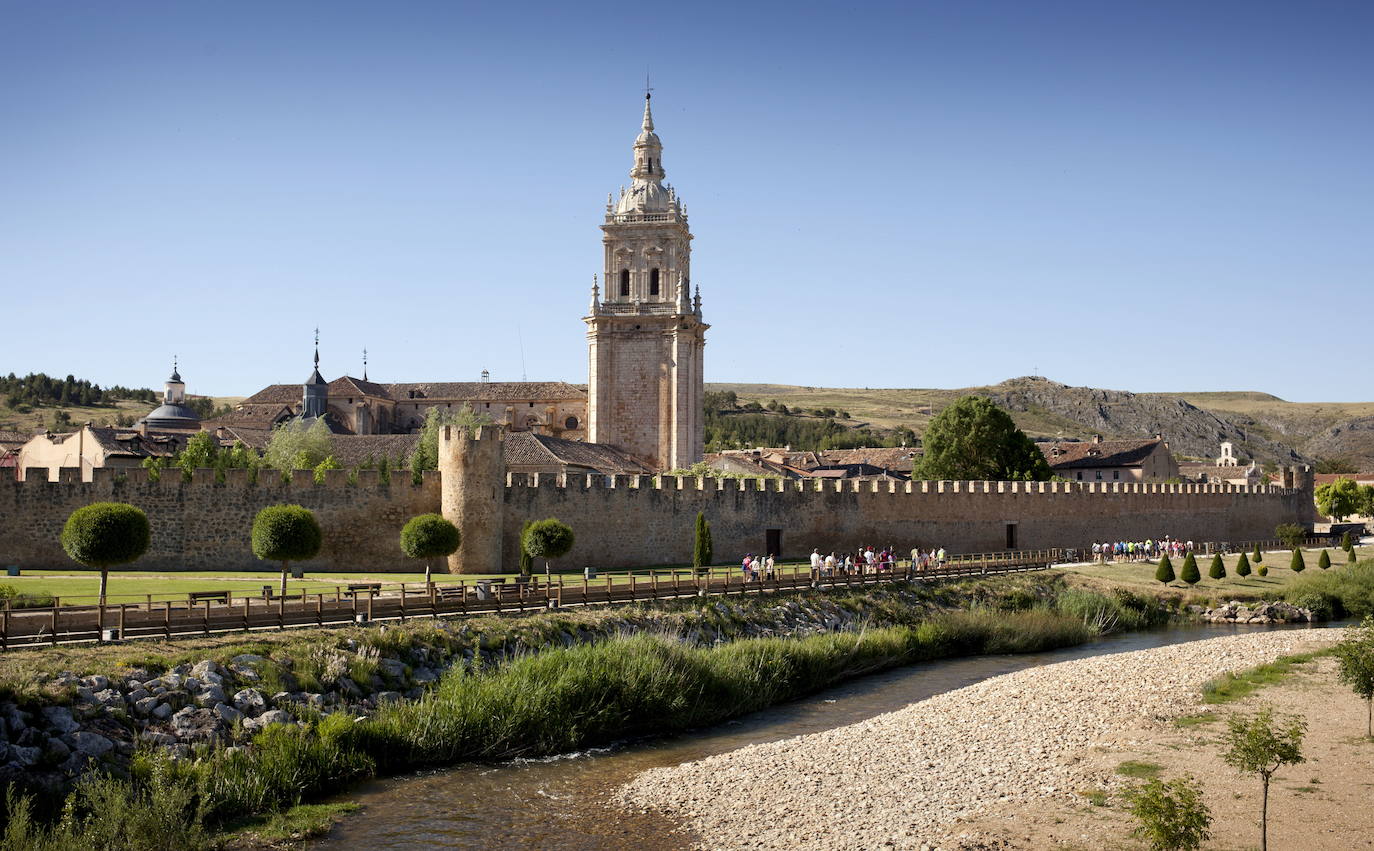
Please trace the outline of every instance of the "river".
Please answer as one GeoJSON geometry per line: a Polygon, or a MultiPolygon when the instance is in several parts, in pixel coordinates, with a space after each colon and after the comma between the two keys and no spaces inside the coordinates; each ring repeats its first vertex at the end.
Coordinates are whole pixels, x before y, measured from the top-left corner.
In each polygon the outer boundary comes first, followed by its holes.
{"type": "MultiPolygon", "coordinates": [[[[690,761],[753,744],[803,735],[854,723],[984,679],[1030,667],[1103,654],[1126,652],[1244,632],[1319,627],[1184,625],[1110,636],[1075,647],[1040,653],[959,658],[915,665],[857,679],[801,700],[770,708],[709,729],[540,760],[524,760],[494,765],[471,765],[369,782],[342,797],[362,804],[364,809],[338,825],[315,848],[413,849],[417,848],[657,851],[680,848],[689,843],[660,817],[628,813],[603,803],[609,792],[642,770],[690,761]]],[[[749,805],[722,800],[721,807],[749,805]]],[[[741,789],[741,800],[748,802],[750,791],[741,789]]]]}

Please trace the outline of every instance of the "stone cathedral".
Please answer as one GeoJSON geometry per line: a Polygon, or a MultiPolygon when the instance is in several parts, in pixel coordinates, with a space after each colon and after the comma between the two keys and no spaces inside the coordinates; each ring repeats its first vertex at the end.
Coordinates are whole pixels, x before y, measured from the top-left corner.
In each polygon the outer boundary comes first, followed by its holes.
{"type": "Polygon", "coordinates": [[[691,236],[685,207],[670,185],[665,185],[661,142],[654,129],[649,96],[646,92],[642,128],[635,142],[630,187],[621,189],[619,198],[608,197],[604,225],[604,293],[594,282],[587,322],[588,358],[587,438],[590,442],[612,444],[660,469],[687,468],[703,458],[703,366],[704,334],[709,326],[702,321],[700,290],[693,292],[690,273],[691,236]]]}

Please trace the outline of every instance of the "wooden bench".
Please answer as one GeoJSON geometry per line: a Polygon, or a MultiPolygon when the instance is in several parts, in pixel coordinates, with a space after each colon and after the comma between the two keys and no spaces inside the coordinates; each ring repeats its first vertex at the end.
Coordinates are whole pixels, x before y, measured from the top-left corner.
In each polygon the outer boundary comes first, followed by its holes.
{"type": "Polygon", "coordinates": [[[346,586],[347,590],[352,593],[365,592],[380,592],[382,588],[382,583],[353,583],[346,586]]]}
{"type": "Polygon", "coordinates": [[[210,591],[188,592],[188,605],[194,606],[199,603],[207,601],[216,601],[228,605],[230,601],[231,591],[227,590],[222,590],[218,591],[210,591]]]}

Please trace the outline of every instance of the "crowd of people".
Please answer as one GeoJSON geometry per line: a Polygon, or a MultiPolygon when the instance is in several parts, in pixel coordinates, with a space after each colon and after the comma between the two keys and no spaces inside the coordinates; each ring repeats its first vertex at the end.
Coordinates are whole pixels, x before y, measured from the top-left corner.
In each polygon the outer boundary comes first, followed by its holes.
{"type": "MultiPolygon", "coordinates": [[[[900,567],[895,547],[889,546],[880,550],[868,545],[855,552],[840,555],[833,551],[823,556],[817,547],[810,556],[811,569],[819,576],[856,575],[866,575],[890,572],[900,567]]],[[[944,564],[946,556],[944,548],[927,551],[916,548],[911,551],[911,566],[920,571],[944,564]]]]}
{"type": "Polygon", "coordinates": [[[1096,542],[1092,545],[1093,561],[1106,564],[1117,561],[1143,562],[1156,559],[1163,555],[1167,555],[1173,558],[1181,557],[1194,551],[1194,541],[1182,541],[1166,536],[1160,540],[1096,542]]]}

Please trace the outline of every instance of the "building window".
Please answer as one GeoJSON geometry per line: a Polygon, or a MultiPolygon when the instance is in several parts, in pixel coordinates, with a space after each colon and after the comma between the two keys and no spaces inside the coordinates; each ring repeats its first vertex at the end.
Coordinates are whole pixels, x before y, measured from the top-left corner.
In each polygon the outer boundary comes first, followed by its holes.
{"type": "Polygon", "coordinates": [[[1113,480],[1119,480],[1119,471],[1117,471],[1113,470],[1113,480]]]}
{"type": "Polygon", "coordinates": [[[1083,475],[1081,471],[1077,472],[1077,478],[1078,482],[1083,480],[1083,475]]]}
{"type": "Polygon", "coordinates": [[[657,267],[651,270],[650,277],[650,296],[658,296],[660,292],[660,271],[657,267]]]}
{"type": "Polygon", "coordinates": [[[1099,481],[1102,480],[1102,471],[1098,470],[1099,471],[1095,471],[1095,479],[1099,481]]]}
{"type": "Polygon", "coordinates": [[[620,273],[620,297],[628,297],[630,294],[630,273],[628,269],[622,269],[620,273]]]}
{"type": "Polygon", "coordinates": [[[580,424],[576,417],[568,417],[565,421],[565,430],[576,430],[580,424]]]}

